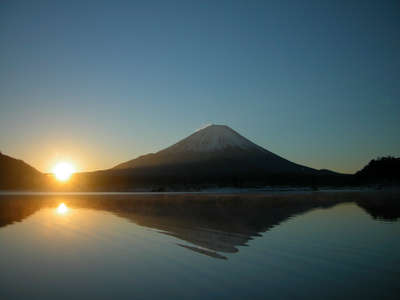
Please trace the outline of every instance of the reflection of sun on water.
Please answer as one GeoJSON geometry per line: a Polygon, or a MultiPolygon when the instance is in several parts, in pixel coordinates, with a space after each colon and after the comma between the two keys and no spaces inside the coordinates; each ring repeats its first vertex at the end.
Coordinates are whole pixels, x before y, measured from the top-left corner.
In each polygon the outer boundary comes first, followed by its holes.
{"type": "Polygon", "coordinates": [[[59,204],[59,205],[56,210],[58,214],[64,215],[65,214],[69,211],[69,208],[63,203],[59,204]]]}

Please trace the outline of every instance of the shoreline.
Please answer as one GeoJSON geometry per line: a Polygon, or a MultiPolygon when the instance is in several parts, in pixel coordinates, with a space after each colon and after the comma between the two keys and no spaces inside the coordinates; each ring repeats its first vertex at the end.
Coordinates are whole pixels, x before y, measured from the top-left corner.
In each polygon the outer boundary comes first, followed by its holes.
{"type": "Polygon", "coordinates": [[[332,188],[333,187],[320,188],[317,190],[310,188],[282,187],[266,187],[264,188],[225,188],[205,189],[197,191],[190,190],[186,191],[107,191],[30,191],[26,191],[10,190],[0,191],[0,196],[3,195],[186,195],[184,194],[193,195],[220,195],[243,194],[299,194],[314,194],[320,192],[369,192],[400,191],[400,187],[376,188],[378,187],[354,187],[332,188]]]}

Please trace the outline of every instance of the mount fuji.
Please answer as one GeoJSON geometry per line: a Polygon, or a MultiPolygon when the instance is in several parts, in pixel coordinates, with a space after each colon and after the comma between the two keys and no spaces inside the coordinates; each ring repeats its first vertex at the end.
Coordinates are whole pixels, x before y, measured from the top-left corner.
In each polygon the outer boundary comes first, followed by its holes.
{"type": "Polygon", "coordinates": [[[272,185],[300,185],[313,186],[325,184],[337,184],[345,179],[343,175],[326,170],[318,170],[294,163],[271,152],[247,139],[226,125],[210,125],[195,132],[189,136],[168,147],[157,152],[144,155],[117,165],[111,169],[77,174],[73,177],[82,190],[114,190],[118,191],[135,190],[187,190],[205,187],[221,186],[248,187],[272,185]]]}
{"type": "Polygon", "coordinates": [[[307,174],[311,174],[319,171],[289,161],[257,145],[241,135],[229,127],[224,125],[210,125],[195,132],[177,143],[158,152],[141,156],[135,159],[120,164],[114,167],[113,170],[124,169],[150,168],[157,173],[162,172],[162,170],[168,171],[168,174],[180,174],[208,176],[222,175],[231,176],[241,176],[244,174],[257,174],[261,173],[268,174],[288,173],[307,174]]]}

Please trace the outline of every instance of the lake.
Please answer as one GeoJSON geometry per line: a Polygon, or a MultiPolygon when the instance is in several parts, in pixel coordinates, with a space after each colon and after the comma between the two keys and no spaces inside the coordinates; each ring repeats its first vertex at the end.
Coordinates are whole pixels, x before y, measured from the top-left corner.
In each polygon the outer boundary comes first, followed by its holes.
{"type": "Polygon", "coordinates": [[[256,299],[400,299],[400,198],[398,192],[326,192],[235,194],[68,194],[0,195],[0,299],[256,299]]]}

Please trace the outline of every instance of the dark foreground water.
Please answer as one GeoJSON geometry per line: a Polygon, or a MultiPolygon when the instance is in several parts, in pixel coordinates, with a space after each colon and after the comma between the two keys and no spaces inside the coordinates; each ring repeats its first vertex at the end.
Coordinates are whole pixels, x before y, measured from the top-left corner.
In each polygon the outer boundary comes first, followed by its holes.
{"type": "Polygon", "coordinates": [[[304,193],[300,195],[289,194],[277,195],[73,195],[0,196],[0,299],[318,299],[400,299],[400,221],[399,197],[392,193],[304,193]]]}

